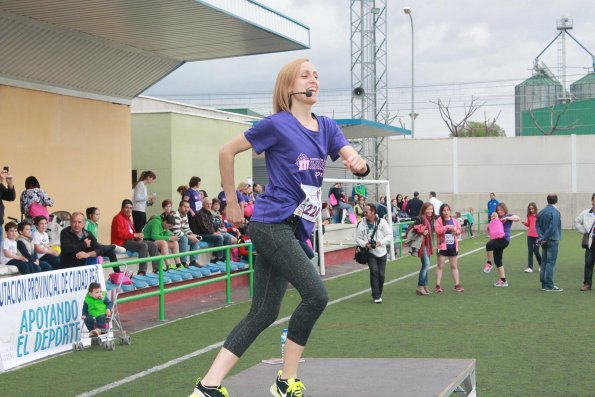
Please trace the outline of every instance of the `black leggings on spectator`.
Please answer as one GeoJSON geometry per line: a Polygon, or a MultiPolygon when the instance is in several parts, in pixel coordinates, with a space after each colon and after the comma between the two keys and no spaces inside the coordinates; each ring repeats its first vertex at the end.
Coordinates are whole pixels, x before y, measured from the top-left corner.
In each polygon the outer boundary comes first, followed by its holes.
{"type": "Polygon", "coordinates": [[[134,228],[136,232],[141,233],[143,228],[146,224],[146,212],[132,210],[132,215],[134,228]]]}
{"type": "Polygon", "coordinates": [[[499,239],[491,240],[486,244],[486,251],[493,251],[494,263],[498,269],[502,266],[502,262],[503,252],[505,248],[509,245],[509,241],[504,238],[499,239]]]}
{"type": "Polygon", "coordinates": [[[264,224],[252,220],[250,227],[250,236],[255,248],[258,253],[254,267],[254,295],[249,313],[231,332],[223,346],[238,357],[242,356],[258,335],[276,320],[289,281],[295,288],[303,299],[290,318],[287,338],[301,346],[305,346],[315,323],[326,307],[328,300],[327,292],[319,274],[308,258],[294,235],[293,228],[286,224],[264,224]]]}

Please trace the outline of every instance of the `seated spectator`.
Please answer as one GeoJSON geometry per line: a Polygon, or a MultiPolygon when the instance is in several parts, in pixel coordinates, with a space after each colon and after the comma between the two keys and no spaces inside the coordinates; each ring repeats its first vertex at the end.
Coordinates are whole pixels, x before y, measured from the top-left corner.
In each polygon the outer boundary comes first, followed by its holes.
{"type": "Polygon", "coordinates": [[[329,191],[329,203],[331,203],[333,214],[332,223],[341,223],[343,214],[342,210],[346,210],[350,213],[353,213],[353,207],[347,204],[347,200],[341,183],[336,183],[329,191]],[[330,198],[331,195],[334,196],[334,200],[330,198]],[[333,203],[337,203],[334,206],[333,203]]]}
{"type": "Polygon", "coordinates": [[[254,203],[251,196],[251,188],[249,184],[245,182],[240,182],[237,187],[236,193],[237,197],[238,203],[243,210],[246,219],[250,219],[254,210],[254,203]]]}
{"type": "MultiPolygon", "coordinates": [[[[157,247],[152,241],[143,241],[145,235],[136,231],[131,220],[132,210],[132,200],[126,199],[122,201],[121,211],[112,219],[111,230],[111,243],[123,247],[129,251],[138,253],[139,258],[145,258],[149,256],[156,256],[157,252],[157,247]]],[[[145,275],[147,270],[147,262],[139,264],[138,274],[145,275]]],[[[159,265],[159,261],[153,261],[153,271],[158,273],[159,265]]]]}
{"type": "Polygon", "coordinates": [[[377,206],[377,214],[380,219],[384,219],[388,221],[388,216],[387,201],[386,196],[380,196],[379,201],[377,206]]]}
{"type": "Polygon", "coordinates": [[[360,222],[362,218],[365,207],[365,197],[363,196],[359,196],[356,193],[356,196],[358,196],[358,202],[355,203],[354,207],[354,211],[357,218],[357,222],[360,222]]]}
{"type": "MultiPolygon", "coordinates": [[[[87,219],[86,218],[84,229],[91,233],[98,240],[98,224],[101,214],[99,209],[95,207],[90,207],[86,209],[86,213],[87,219]]],[[[125,253],[125,249],[122,247],[118,247],[115,245],[107,245],[99,244],[100,248],[100,256],[108,258],[111,263],[118,262],[116,253],[125,253]]],[[[117,273],[121,272],[120,267],[114,267],[113,270],[117,273]]]]}
{"type": "Polygon", "coordinates": [[[75,212],[71,214],[70,222],[70,226],[63,229],[60,236],[61,248],[61,263],[63,268],[69,268],[87,265],[87,258],[94,258],[101,256],[102,252],[101,248],[95,237],[88,230],[84,229],[85,221],[85,215],[81,212],[75,212]]]}
{"type": "Polygon", "coordinates": [[[18,270],[20,274],[27,274],[31,273],[30,267],[26,257],[20,254],[17,248],[17,244],[16,240],[18,235],[17,226],[16,222],[9,222],[4,225],[5,235],[2,240],[0,254],[0,263],[7,266],[15,266],[18,270]]]}
{"type": "Polygon", "coordinates": [[[162,216],[163,217],[171,213],[172,213],[172,201],[168,199],[162,201],[162,207],[163,211],[162,216]]]}
{"type": "MultiPolygon", "coordinates": [[[[224,238],[224,245],[231,245],[237,243],[237,234],[235,237],[234,235],[236,232],[234,230],[234,234],[229,233],[226,226],[223,222],[223,218],[221,213],[219,211],[220,204],[218,199],[213,198],[211,204],[211,211],[213,218],[214,224],[217,230],[221,232],[221,233],[224,238]]],[[[235,229],[237,232],[238,235],[240,230],[235,229]]]]}
{"type": "Polygon", "coordinates": [[[190,214],[192,218],[202,207],[202,202],[200,198],[199,187],[201,182],[201,178],[197,176],[193,176],[190,180],[188,189],[184,192],[183,196],[183,200],[189,202],[190,206],[190,214]]]}
{"type": "Polygon", "coordinates": [[[400,208],[397,203],[397,199],[395,198],[393,199],[391,199],[391,210],[392,214],[391,215],[392,221],[393,223],[397,223],[399,219],[400,212],[400,208]]]}
{"type": "Polygon", "coordinates": [[[261,184],[257,183],[256,182],[253,186],[253,194],[254,200],[256,200],[260,194],[264,193],[265,189],[265,186],[261,184]]]}
{"type": "MultiPolygon", "coordinates": [[[[172,234],[169,229],[173,227],[175,223],[174,215],[170,213],[170,214],[163,216],[158,216],[152,219],[148,222],[143,230],[143,234],[146,241],[153,241],[161,255],[168,255],[170,251],[174,254],[178,254],[179,252],[178,237],[172,234]]],[[[173,259],[173,263],[171,259],[165,260],[165,265],[167,269],[175,269],[181,266],[181,260],[179,256],[173,259]]]]}
{"type": "MultiPolygon", "coordinates": [[[[174,212],[174,224],[170,229],[173,235],[178,237],[179,251],[182,252],[195,251],[200,249],[200,237],[193,233],[189,225],[188,214],[190,210],[190,204],[186,201],[181,201],[179,204],[178,211],[174,212]]],[[[198,255],[196,254],[189,257],[181,257],[181,264],[186,267],[188,265],[200,266],[198,262],[198,255]]]]}
{"type": "Polygon", "coordinates": [[[395,206],[398,207],[398,218],[403,218],[407,217],[407,213],[405,211],[405,204],[404,199],[402,194],[397,194],[396,198],[396,204],[392,204],[393,202],[391,199],[391,206],[395,206]]]}
{"type": "MultiPolygon", "coordinates": [[[[203,201],[201,210],[197,212],[190,222],[190,226],[193,232],[201,236],[202,240],[216,247],[222,246],[224,242],[224,238],[215,226],[213,216],[210,211],[211,207],[211,201],[206,197],[203,201]]],[[[213,253],[213,258],[211,262],[223,261],[225,257],[225,251],[218,251],[213,253]]]]}
{"type": "Polygon", "coordinates": [[[223,223],[224,228],[225,227],[226,231],[234,236],[239,240],[241,235],[246,233],[248,222],[244,219],[242,227],[236,227],[227,217],[226,213],[226,209],[222,209],[224,210],[219,210],[223,223]]]}
{"type": "Polygon", "coordinates": [[[16,241],[18,250],[22,256],[26,258],[31,273],[43,272],[52,270],[52,266],[47,263],[36,258],[35,250],[32,237],[32,227],[30,223],[24,221],[17,224],[17,229],[19,236],[16,241]]]}
{"type": "Polygon", "coordinates": [[[40,186],[39,182],[35,176],[28,176],[25,181],[25,186],[26,190],[21,193],[20,200],[20,209],[25,219],[23,219],[31,224],[34,217],[42,215],[49,221],[49,214],[47,207],[53,206],[54,202],[40,186]]]}
{"type": "MultiPolygon", "coordinates": [[[[227,201],[224,190],[222,190],[218,195],[217,197],[220,202],[220,211],[223,213],[225,210],[227,205],[227,201]]],[[[223,187],[222,184],[221,187],[223,187]]]]}
{"type": "Polygon", "coordinates": [[[33,233],[32,239],[37,259],[50,265],[53,270],[61,269],[60,256],[59,252],[51,248],[48,235],[46,231],[48,224],[48,222],[46,218],[42,216],[38,216],[34,218],[34,222],[36,229],[33,233]]]}

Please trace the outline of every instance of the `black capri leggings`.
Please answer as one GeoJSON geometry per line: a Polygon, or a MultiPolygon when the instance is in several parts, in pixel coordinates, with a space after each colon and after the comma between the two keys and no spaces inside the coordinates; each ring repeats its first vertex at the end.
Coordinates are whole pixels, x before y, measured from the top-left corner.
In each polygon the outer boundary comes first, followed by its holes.
{"type": "Polygon", "coordinates": [[[486,251],[493,251],[494,261],[497,268],[502,267],[502,262],[503,252],[505,248],[509,245],[509,241],[504,238],[499,239],[491,240],[486,244],[486,251]]]}
{"type": "Polygon", "coordinates": [[[289,282],[294,286],[301,296],[302,300],[293,313],[289,322],[287,338],[301,346],[305,346],[315,323],[326,307],[328,300],[327,292],[320,276],[295,237],[292,226],[285,224],[268,224],[252,221],[250,225],[250,236],[257,253],[254,268],[254,295],[249,313],[231,332],[224,343],[224,347],[240,358],[259,334],[275,321],[279,314],[280,306],[289,282]]]}

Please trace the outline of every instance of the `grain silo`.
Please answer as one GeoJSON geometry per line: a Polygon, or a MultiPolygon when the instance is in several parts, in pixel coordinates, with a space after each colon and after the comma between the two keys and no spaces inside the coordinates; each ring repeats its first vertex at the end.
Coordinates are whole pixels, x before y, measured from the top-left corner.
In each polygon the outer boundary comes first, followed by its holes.
{"type": "Polygon", "coordinates": [[[595,72],[592,71],[585,76],[570,85],[570,90],[572,99],[578,101],[582,100],[595,98],[595,72]]]}
{"type": "Polygon", "coordinates": [[[515,135],[518,136],[522,135],[522,113],[526,111],[534,109],[554,106],[558,103],[558,99],[562,96],[564,91],[562,86],[558,80],[545,68],[539,68],[532,77],[515,86],[515,135]]]}

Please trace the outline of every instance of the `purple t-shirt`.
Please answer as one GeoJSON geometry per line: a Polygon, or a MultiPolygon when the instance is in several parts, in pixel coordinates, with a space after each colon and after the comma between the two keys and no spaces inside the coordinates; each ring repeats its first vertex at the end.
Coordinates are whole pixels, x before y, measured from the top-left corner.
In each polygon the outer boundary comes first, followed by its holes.
{"type": "Polygon", "coordinates": [[[188,201],[191,209],[196,212],[200,210],[202,206],[200,206],[200,207],[196,204],[200,202],[200,198],[199,193],[197,190],[190,188],[184,192],[184,196],[188,196],[189,197],[188,201]]]}
{"type": "MultiPolygon", "coordinates": [[[[281,223],[293,214],[296,209],[306,198],[306,190],[312,191],[312,187],[320,189],[323,180],[327,155],[334,161],[339,158],[339,150],[349,144],[335,121],[323,116],[315,116],[319,125],[319,132],[308,130],[290,113],[284,111],[265,118],[252,128],[245,132],[245,136],[257,154],[265,152],[265,159],[270,181],[264,193],[259,196],[251,220],[264,223],[281,223]]],[[[302,216],[296,232],[296,238],[304,241],[309,237],[315,224],[302,216]]]]}

